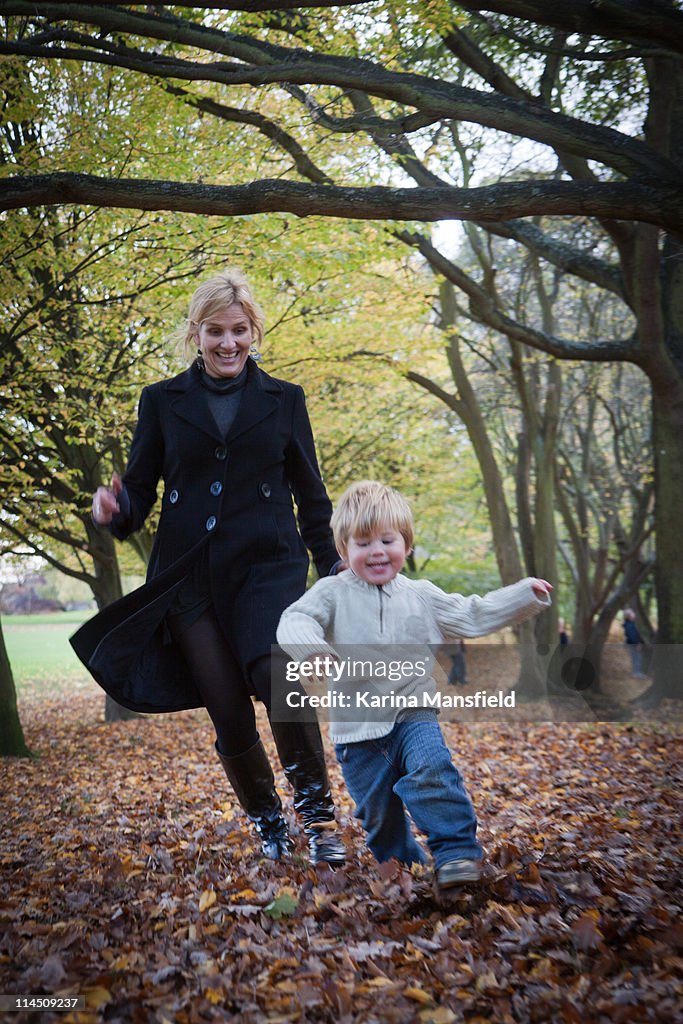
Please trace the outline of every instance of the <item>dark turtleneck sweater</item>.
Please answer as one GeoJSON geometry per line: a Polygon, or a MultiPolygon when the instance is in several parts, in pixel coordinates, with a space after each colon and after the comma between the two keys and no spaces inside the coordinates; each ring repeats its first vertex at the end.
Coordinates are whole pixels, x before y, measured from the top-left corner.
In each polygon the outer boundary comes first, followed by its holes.
{"type": "Polygon", "coordinates": [[[215,378],[208,375],[204,369],[201,373],[201,382],[205,392],[209,409],[217,425],[222,436],[226,437],[236,417],[241,399],[243,389],[247,381],[247,367],[246,364],[236,378],[215,378]]]}

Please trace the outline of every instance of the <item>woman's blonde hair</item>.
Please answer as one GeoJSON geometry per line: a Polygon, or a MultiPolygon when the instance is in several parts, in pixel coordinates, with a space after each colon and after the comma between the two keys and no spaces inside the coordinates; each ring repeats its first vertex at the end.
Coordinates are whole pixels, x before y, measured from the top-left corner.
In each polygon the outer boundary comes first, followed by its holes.
{"type": "Polygon", "coordinates": [[[414,538],[414,523],[411,509],[406,499],[395,489],[375,481],[359,481],[346,489],[339,500],[331,519],[331,525],[337,550],[343,555],[347,549],[349,538],[353,536],[366,537],[379,530],[390,528],[397,530],[403,537],[407,550],[412,549],[414,538]]]}
{"type": "Polygon", "coordinates": [[[179,327],[177,335],[186,356],[192,359],[196,354],[196,331],[203,321],[221,312],[235,303],[240,303],[252,327],[254,345],[258,346],[262,342],[264,334],[264,315],[262,309],[255,299],[244,272],[237,268],[228,268],[199,285],[192,296],[187,317],[179,327]]]}

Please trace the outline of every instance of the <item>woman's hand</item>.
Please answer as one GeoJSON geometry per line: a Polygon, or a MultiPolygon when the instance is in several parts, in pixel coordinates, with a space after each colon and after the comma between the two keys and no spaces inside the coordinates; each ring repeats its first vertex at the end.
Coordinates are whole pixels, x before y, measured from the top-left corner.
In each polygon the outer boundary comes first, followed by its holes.
{"type": "Polygon", "coordinates": [[[120,477],[115,472],[112,476],[111,487],[109,488],[103,486],[99,486],[93,497],[92,508],[92,519],[99,525],[106,525],[110,524],[115,513],[119,511],[118,495],[120,494],[123,486],[120,477]]]}
{"type": "Polygon", "coordinates": [[[549,582],[541,579],[533,578],[531,582],[533,591],[536,597],[540,599],[545,597],[549,597],[554,588],[549,582]]]}

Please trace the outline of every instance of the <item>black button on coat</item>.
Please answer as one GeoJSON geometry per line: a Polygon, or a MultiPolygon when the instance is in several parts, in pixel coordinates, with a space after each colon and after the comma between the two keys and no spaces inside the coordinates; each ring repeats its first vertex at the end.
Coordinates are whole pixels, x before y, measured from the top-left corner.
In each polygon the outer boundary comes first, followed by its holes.
{"type": "Polygon", "coordinates": [[[327,575],[338,558],[329,525],[331,505],[321,479],[302,387],[270,377],[249,359],[247,377],[238,412],[226,438],[221,438],[203,393],[199,370],[194,366],[178,376],[146,387],[141,394],[138,421],[123,482],[130,500],[129,514],[119,513],[110,526],[114,535],[123,540],[141,527],[157,498],[158,481],[164,481],[160,521],[149,563],[146,583],[84,624],[71,639],[73,648],[101,686],[121,705],[143,712],[167,712],[202,706],[181,653],[165,627],[165,616],[187,575],[208,544],[209,586],[217,618],[244,670],[254,659],[269,653],[281,612],[304,592],[308,568],[308,546],[319,574],[327,575]],[[298,527],[291,498],[297,505],[298,527]]]}

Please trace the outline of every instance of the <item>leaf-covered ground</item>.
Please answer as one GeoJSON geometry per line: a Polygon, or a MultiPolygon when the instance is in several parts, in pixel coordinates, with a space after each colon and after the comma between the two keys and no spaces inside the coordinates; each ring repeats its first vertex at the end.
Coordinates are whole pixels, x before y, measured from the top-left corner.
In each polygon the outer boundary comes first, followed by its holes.
{"type": "MultiPolygon", "coordinates": [[[[365,850],[332,755],[329,767],[349,849],[349,865],[337,872],[308,867],[302,837],[296,829],[297,853],[289,863],[264,862],[212,754],[209,722],[202,711],[105,726],[101,698],[94,687],[67,698],[24,701],[21,711],[28,742],[40,758],[1,762],[0,993],[85,995],[87,1010],[74,1014],[8,1014],[7,1020],[172,1022],[219,1021],[262,1022],[478,1022],[556,1021],[580,1024],[683,1020],[683,924],[681,918],[681,776],[679,727],[652,723],[443,726],[477,807],[487,859],[483,882],[440,904],[433,895],[429,871],[376,865],[365,850]]],[[[281,774],[282,796],[291,803],[281,774]]],[[[262,729],[271,756],[270,733],[262,729]]]]}

